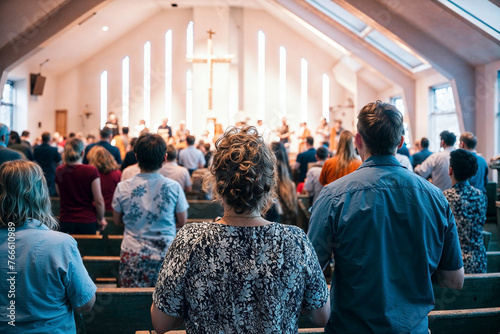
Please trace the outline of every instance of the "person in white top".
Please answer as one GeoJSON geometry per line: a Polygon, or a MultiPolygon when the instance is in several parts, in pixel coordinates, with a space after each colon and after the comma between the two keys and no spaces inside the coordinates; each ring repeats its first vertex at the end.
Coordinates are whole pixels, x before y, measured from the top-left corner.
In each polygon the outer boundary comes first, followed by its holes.
{"type": "Polygon", "coordinates": [[[431,177],[432,183],[443,191],[452,187],[452,183],[448,173],[449,171],[450,152],[454,150],[454,145],[456,141],[456,137],[454,133],[448,131],[444,131],[440,133],[441,143],[441,147],[443,147],[443,151],[434,153],[427,158],[422,164],[415,167],[415,173],[425,178],[431,177]]]}
{"type": "Polygon", "coordinates": [[[121,179],[119,180],[123,181],[127,180],[140,173],[140,169],[138,165],[138,163],[135,164],[127,167],[122,171],[121,179]]]}
{"type": "Polygon", "coordinates": [[[172,145],[167,145],[167,160],[160,170],[159,173],[164,176],[178,182],[182,188],[186,192],[192,192],[192,183],[190,175],[188,169],[184,167],[180,166],[176,163],[177,153],[176,148],[172,145]]]}
{"type": "Polygon", "coordinates": [[[413,168],[410,160],[407,156],[402,154],[396,153],[396,158],[402,166],[406,167],[408,170],[413,171],[413,168]]]}
{"type": "Polygon", "coordinates": [[[190,174],[195,170],[199,168],[203,168],[206,162],[202,151],[198,149],[194,146],[195,142],[195,137],[190,135],[186,139],[187,147],[179,152],[179,164],[187,168],[190,174]]]}
{"type": "Polygon", "coordinates": [[[270,142],[270,129],[266,126],[268,125],[263,124],[263,122],[262,120],[258,120],[257,122],[257,126],[256,128],[259,134],[260,135],[261,135],[265,142],[268,143],[270,142]]]}

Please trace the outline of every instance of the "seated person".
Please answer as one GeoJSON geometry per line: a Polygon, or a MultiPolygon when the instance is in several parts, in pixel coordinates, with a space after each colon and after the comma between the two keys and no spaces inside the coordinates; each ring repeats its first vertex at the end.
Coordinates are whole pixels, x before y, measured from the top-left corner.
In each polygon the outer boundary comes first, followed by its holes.
{"type": "Polygon", "coordinates": [[[485,223],[487,206],[487,197],[482,191],[470,185],[469,179],[476,174],[478,167],[477,160],[474,154],[463,149],[458,149],[450,153],[450,164],[449,173],[453,187],[443,192],[449,203],[455,218],[462,254],[464,269],[466,274],[480,273],[486,273],[487,269],[487,265],[486,250],[484,246],[482,231],[485,223]]]}
{"type": "Polygon", "coordinates": [[[185,319],[187,333],[296,333],[298,329],[298,319],[301,312],[309,316],[315,326],[324,326],[328,320],[329,308],[329,296],[327,286],[314,250],[304,232],[296,226],[287,226],[261,218],[276,195],[276,163],[273,153],[253,126],[241,129],[231,128],[218,140],[206,186],[211,188],[224,208],[224,215],[218,222],[190,223],[180,230],[166,255],[153,296],[152,315],[153,326],[159,334],[181,325],[185,319]]]}
{"type": "Polygon", "coordinates": [[[52,215],[47,185],[41,168],[33,162],[18,160],[1,164],[0,169],[0,260],[2,264],[3,277],[0,281],[0,298],[1,310],[0,333],[76,333],[74,313],[87,312],[91,310],[95,301],[96,287],[89,276],[83,264],[76,242],[71,236],[57,231],[57,222],[52,215]],[[10,296],[8,292],[12,287],[15,283],[15,296],[10,296]],[[9,310],[9,305],[14,305],[14,314],[9,310]]]}

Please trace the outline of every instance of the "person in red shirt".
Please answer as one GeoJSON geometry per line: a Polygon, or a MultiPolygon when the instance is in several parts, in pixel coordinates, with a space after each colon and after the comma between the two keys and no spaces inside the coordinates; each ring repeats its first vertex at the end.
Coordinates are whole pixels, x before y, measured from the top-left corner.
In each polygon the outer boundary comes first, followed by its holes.
{"type": "Polygon", "coordinates": [[[61,231],[70,234],[95,234],[97,230],[98,226],[103,230],[107,224],[104,215],[105,204],[101,191],[101,185],[99,173],[96,167],[82,164],[84,145],[83,141],[77,138],[71,138],[66,143],[63,154],[63,164],[56,169],[56,190],[60,197],[60,223],[61,231]]]}
{"type": "Polygon", "coordinates": [[[96,167],[100,176],[101,190],[105,203],[105,210],[112,211],[112,207],[111,204],[116,187],[121,178],[121,171],[117,169],[119,168],[113,156],[102,146],[95,146],[89,151],[88,155],[89,165],[96,167]]]}

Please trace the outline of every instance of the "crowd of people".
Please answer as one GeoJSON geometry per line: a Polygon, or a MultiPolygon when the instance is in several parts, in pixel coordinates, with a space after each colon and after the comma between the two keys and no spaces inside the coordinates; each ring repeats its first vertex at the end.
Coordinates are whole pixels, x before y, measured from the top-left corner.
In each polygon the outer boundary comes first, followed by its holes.
{"type": "MultiPolygon", "coordinates": [[[[185,322],[187,333],[210,332],[292,333],[297,331],[299,314],[305,314],[316,326],[325,326],[325,333],[362,332],[400,332],[427,333],[427,315],[434,305],[431,277],[434,273],[440,285],[455,289],[461,289],[465,273],[482,273],[486,271],[486,252],[481,235],[486,213],[487,162],[474,151],[478,140],[471,132],[462,134],[456,149],[456,135],[445,130],[440,135],[442,151],[433,153],[428,150],[429,140],[423,137],[419,142],[420,150],[411,155],[406,147],[401,113],[392,105],[376,101],[363,107],[359,113],[356,134],[344,129],[339,119],[331,129],[324,118],[314,136],[302,123],[301,152],[291,164],[287,148],[291,131],[284,117],[277,141],[269,143],[269,135],[261,120],[258,126],[229,127],[217,140],[213,152],[210,143],[200,142],[181,124],[175,135],[166,118],[155,134],[144,126],[136,129],[137,137],[131,138],[127,127],[121,128],[113,112],[97,140],[71,134],[66,141],[44,131],[39,142],[31,147],[27,130],[19,135],[0,123],[0,259],[7,265],[9,232],[15,231],[18,287],[24,297],[17,302],[19,328],[36,332],[75,331],[72,312],[88,311],[94,305],[96,288],[86,272],[74,240],[67,234],[93,234],[106,228],[105,211],[113,211],[113,223],[124,227],[119,269],[120,287],[155,287],[151,316],[156,332],[163,333],[185,322]],[[186,224],[188,204],[186,193],[201,191],[221,204],[224,213],[215,221],[186,224]],[[299,194],[309,195],[312,204],[308,235],[295,226],[299,194]],[[333,261],[335,267],[330,294],[321,269],[333,261]],[[60,217],[52,217],[49,196],[60,196],[60,217]],[[51,301],[44,299],[46,289],[50,290],[51,301]]],[[[7,327],[5,310],[1,310],[0,332],[7,327]]],[[[2,306],[7,299],[6,294],[0,296],[2,306]]],[[[1,281],[0,286],[3,290],[9,283],[1,281]]]]}

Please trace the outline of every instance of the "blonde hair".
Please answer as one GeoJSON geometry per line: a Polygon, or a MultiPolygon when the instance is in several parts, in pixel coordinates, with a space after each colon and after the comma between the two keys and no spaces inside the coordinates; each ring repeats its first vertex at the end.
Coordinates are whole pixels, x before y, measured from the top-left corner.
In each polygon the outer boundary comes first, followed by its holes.
{"type": "Polygon", "coordinates": [[[275,196],[276,174],[275,159],[269,147],[258,133],[255,127],[246,126],[241,129],[231,127],[217,141],[209,176],[204,181],[203,190],[211,190],[215,199],[220,200],[224,199],[226,204],[232,208],[236,214],[240,214],[246,211],[256,211],[264,214],[270,207],[275,196]]]}
{"type": "Polygon", "coordinates": [[[51,213],[51,204],[46,181],[41,168],[33,162],[21,160],[6,162],[0,166],[0,227],[7,227],[10,222],[13,222],[16,227],[21,226],[28,220],[35,219],[53,230],[57,230],[58,224],[51,213]]]}
{"type": "Polygon", "coordinates": [[[68,140],[67,141],[64,148],[63,156],[63,160],[64,164],[73,163],[79,160],[84,149],[84,144],[82,140],[80,139],[75,137],[68,140]]]}
{"type": "Polygon", "coordinates": [[[107,174],[113,171],[118,169],[118,166],[113,156],[102,146],[97,145],[92,147],[90,151],[88,152],[87,157],[89,164],[96,167],[101,174],[107,174]]]}
{"type": "Polygon", "coordinates": [[[339,140],[337,147],[337,151],[336,156],[338,160],[338,167],[336,171],[336,175],[343,175],[342,172],[349,167],[349,165],[352,161],[357,159],[354,144],[354,139],[353,141],[354,135],[349,131],[345,130],[341,132],[339,140]]]}

